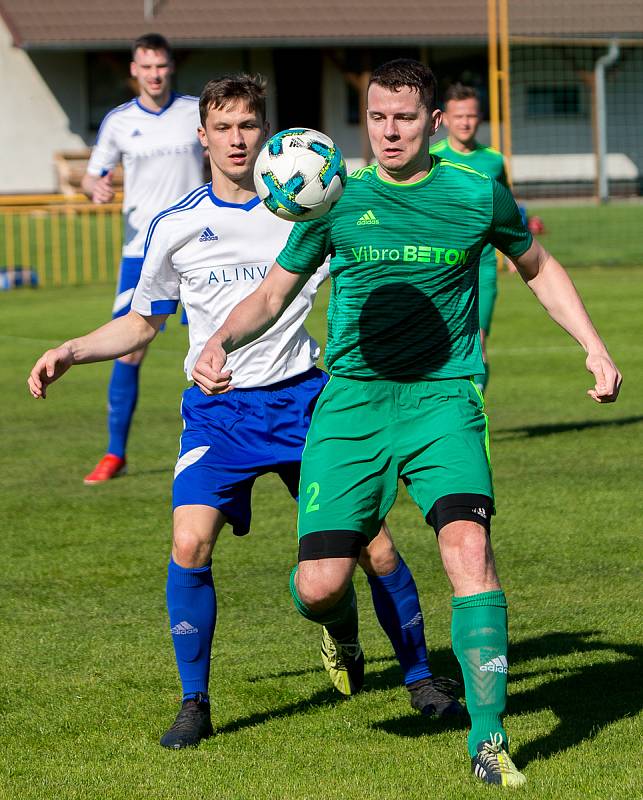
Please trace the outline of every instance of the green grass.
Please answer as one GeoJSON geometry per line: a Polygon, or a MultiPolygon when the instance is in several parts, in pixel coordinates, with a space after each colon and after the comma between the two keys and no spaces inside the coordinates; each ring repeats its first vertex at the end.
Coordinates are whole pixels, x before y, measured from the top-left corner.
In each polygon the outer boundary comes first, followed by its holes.
{"type": "Polygon", "coordinates": [[[643,261],[643,203],[614,201],[606,205],[541,205],[534,200],[533,204],[527,203],[528,216],[541,216],[545,226],[545,233],[537,238],[567,267],[588,266],[624,266],[641,265],[643,261]]]}
{"type": "MultiPolygon", "coordinates": [[[[357,577],[367,669],[367,691],[345,703],[334,694],[319,661],[317,629],[293,612],[286,580],[296,554],[293,504],[277,481],[268,476],[255,486],[253,534],[240,540],[225,531],[216,547],[214,568],[219,607],[211,680],[217,736],[192,752],[168,753],[157,742],[176,712],[179,691],[164,608],[164,580],[170,536],[170,489],[179,431],[178,403],[183,384],[184,331],[175,323],[154,343],[143,371],[141,400],[131,439],[129,477],[89,489],[80,480],[104,447],[106,364],[74,368],[42,403],[29,399],[24,382],[32,363],[45,348],[104,321],[111,305],[111,286],[76,289],[21,290],[0,295],[2,362],[2,609],[0,765],[0,798],[15,800],[69,799],[238,800],[489,798],[494,791],[472,781],[462,731],[424,720],[412,712],[388,643],[376,623],[365,579],[357,577]]],[[[510,601],[510,693],[507,719],[515,759],[530,781],[520,798],[632,798],[641,796],[641,618],[640,589],[643,354],[640,308],[643,268],[574,270],[573,276],[626,378],[620,400],[615,406],[598,407],[584,396],[589,383],[580,349],[547,319],[517,276],[503,274],[490,348],[493,372],[488,397],[498,509],[493,535],[498,567],[510,601]]],[[[434,537],[402,489],[390,520],[398,544],[415,573],[421,595],[435,672],[453,674],[458,669],[449,647],[449,589],[438,560],[434,537]]],[[[312,317],[311,329],[322,335],[322,301],[312,317]]]]}

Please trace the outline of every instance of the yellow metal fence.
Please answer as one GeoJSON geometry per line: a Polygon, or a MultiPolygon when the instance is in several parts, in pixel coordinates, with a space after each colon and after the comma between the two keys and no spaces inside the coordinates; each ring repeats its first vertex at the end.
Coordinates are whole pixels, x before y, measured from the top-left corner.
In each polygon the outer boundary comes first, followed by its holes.
{"type": "Polygon", "coordinates": [[[0,266],[10,270],[17,268],[30,269],[37,273],[39,285],[63,286],[112,281],[116,279],[122,244],[121,202],[100,205],[92,203],[82,195],[71,196],[55,195],[0,195],[0,266]]]}

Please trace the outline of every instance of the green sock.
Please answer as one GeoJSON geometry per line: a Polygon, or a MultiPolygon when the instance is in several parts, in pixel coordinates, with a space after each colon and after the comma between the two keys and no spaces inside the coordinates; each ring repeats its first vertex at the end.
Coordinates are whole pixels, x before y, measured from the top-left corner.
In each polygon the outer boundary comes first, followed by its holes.
{"type": "Polygon", "coordinates": [[[296,566],[292,571],[290,577],[290,589],[294,604],[298,612],[307,619],[326,626],[332,637],[341,642],[347,642],[357,639],[358,631],[357,599],[352,581],[344,595],[335,606],[323,612],[315,614],[305,605],[299,596],[296,587],[295,580],[296,566]]]}
{"type": "Polygon", "coordinates": [[[452,646],[461,668],[464,679],[467,709],[471,718],[472,727],[468,737],[468,747],[471,758],[476,755],[478,743],[499,732],[507,745],[507,736],[501,721],[501,716],[505,709],[506,702],[508,637],[507,632],[507,604],[503,590],[496,590],[464,597],[452,597],[452,646]]]}

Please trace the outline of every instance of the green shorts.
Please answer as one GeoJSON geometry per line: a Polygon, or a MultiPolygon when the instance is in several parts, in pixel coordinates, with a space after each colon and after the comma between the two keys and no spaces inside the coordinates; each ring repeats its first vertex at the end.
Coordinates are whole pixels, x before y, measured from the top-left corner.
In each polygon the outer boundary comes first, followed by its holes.
{"type": "Polygon", "coordinates": [[[488,448],[488,426],[482,397],[472,382],[465,378],[404,383],[383,380],[363,381],[332,376],[317,402],[302,458],[298,520],[299,539],[310,533],[324,531],[356,531],[371,541],[396,499],[399,478],[407,485],[410,494],[425,518],[438,498],[457,493],[481,494],[494,499],[488,448]]]}
{"type": "Polygon", "coordinates": [[[495,250],[492,250],[491,256],[485,253],[485,258],[481,260],[479,274],[479,323],[480,327],[487,335],[490,333],[492,317],[497,295],[497,266],[495,250]]]}

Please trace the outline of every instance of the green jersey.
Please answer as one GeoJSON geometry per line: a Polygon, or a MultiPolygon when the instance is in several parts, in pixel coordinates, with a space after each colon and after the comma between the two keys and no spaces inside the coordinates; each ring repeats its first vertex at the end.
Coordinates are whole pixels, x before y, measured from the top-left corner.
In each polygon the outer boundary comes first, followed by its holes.
{"type": "Polygon", "coordinates": [[[345,192],[332,209],[320,219],[295,224],[287,242],[276,261],[288,271],[305,274],[313,273],[330,253],[331,295],[328,312],[327,366],[332,375],[365,380],[380,379],[410,381],[471,376],[483,370],[479,332],[477,292],[479,258],[487,242],[513,257],[521,256],[531,245],[531,235],[524,228],[511,192],[483,173],[434,157],[429,174],[413,184],[398,184],[381,179],[374,164],[349,176],[345,192]]]}
{"type": "MultiPolygon", "coordinates": [[[[465,153],[453,149],[449,144],[446,138],[430,146],[430,152],[452,162],[466,165],[495,179],[509,189],[506,175],[503,156],[500,152],[490,147],[475,143],[475,147],[471,152],[465,153]]],[[[489,245],[483,252],[481,258],[481,269],[495,272],[497,268],[495,249],[489,245]]]]}
{"type": "Polygon", "coordinates": [[[495,179],[504,186],[509,188],[506,175],[503,156],[500,152],[490,147],[482,145],[476,142],[474,148],[471,152],[465,153],[453,149],[446,138],[431,145],[430,152],[444,159],[457,163],[463,164],[486,174],[495,179]]]}

